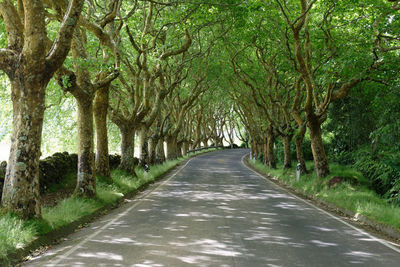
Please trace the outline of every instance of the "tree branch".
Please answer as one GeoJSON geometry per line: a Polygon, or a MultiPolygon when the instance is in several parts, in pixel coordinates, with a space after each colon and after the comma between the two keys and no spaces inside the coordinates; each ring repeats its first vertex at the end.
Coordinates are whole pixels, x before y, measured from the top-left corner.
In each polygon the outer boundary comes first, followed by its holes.
{"type": "Polygon", "coordinates": [[[103,79],[93,84],[94,88],[97,89],[101,88],[110,83],[120,75],[118,74],[120,74],[118,70],[114,70],[113,72],[103,79]]]}
{"type": "Polygon", "coordinates": [[[186,41],[184,45],[180,48],[176,50],[174,50],[167,52],[163,53],[160,58],[163,60],[167,59],[168,57],[180,54],[185,52],[188,50],[192,43],[192,40],[188,30],[186,28],[185,33],[186,37],[186,41]]]}
{"type": "Polygon", "coordinates": [[[51,77],[54,72],[62,65],[70,49],[72,37],[83,6],[84,0],[71,0],[66,13],[62,22],[56,39],[46,58],[46,69],[47,75],[51,77]]]}
{"type": "Polygon", "coordinates": [[[17,59],[17,55],[13,50],[5,49],[0,49],[0,69],[3,70],[9,77],[14,71],[14,67],[17,59]]]}

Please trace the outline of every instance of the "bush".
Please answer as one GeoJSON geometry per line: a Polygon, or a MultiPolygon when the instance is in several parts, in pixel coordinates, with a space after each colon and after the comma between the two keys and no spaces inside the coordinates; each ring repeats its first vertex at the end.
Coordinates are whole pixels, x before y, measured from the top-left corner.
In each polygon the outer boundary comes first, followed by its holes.
{"type": "Polygon", "coordinates": [[[121,160],[121,156],[116,154],[112,155],[109,155],[109,161],[110,169],[116,169],[120,164],[121,160]]]}
{"type": "Polygon", "coordinates": [[[355,162],[356,156],[355,158],[354,152],[348,151],[343,151],[337,152],[333,151],[329,156],[330,160],[342,165],[353,165],[355,162]]]}
{"type": "Polygon", "coordinates": [[[372,182],[373,189],[379,194],[394,201],[398,201],[400,188],[400,153],[388,153],[390,152],[376,154],[371,152],[367,149],[362,149],[357,152],[356,161],[354,166],[367,178],[372,182]]]}

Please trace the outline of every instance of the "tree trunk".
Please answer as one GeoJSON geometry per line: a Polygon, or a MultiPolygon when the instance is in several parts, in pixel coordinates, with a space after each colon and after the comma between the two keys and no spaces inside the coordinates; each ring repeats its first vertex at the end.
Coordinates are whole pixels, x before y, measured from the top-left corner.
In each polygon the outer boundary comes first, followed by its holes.
{"type": "Polygon", "coordinates": [[[148,149],[149,157],[148,162],[150,165],[154,165],[156,162],[156,148],[158,141],[156,138],[152,137],[151,136],[148,140],[148,149]]]}
{"type": "Polygon", "coordinates": [[[148,129],[144,127],[141,127],[138,134],[139,148],[139,165],[141,166],[145,166],[143,165],[147,164],[148,158],[148,138],[147,133],[148,129]]]}
{"type": "Polygon", "coordinates": [[[156,163],[159,164],[163,164],[161,163],[165,162],[165,155],[164,146],[164,142],[163,138],[160,138],[157,143],[156,150],[156,163]]]}
{"type": "Polygon", "coordinates": [[[312,151],[314,162],[314,167],[316,171],[318,178],[322,178],[327,176],[330,172],[329,168],[329,164],[325,152],[322,137],[321,124],[319,121],[318,117],[314,116],[308,116],[308,125],[310,132],[310,138],[312,151]]]}
{"type": "MultiPolygon", "coordinates": [[[[217,140],[217,146],[223,146],[223,137],[219,138],[217,138],[218,142],[217,140]]],[[[233,142],[229,145],[231,145],[231,148],[233,148],[233,142]]]]}
{"type": "Polygon", "coordinates": [[[290,148],[291,144],[292,135],[286,135],[282,137],[283,144],[284,148],[284,169],[289,169],[292,167],[291,150],[290,148]]]}
{"type": "Polygon", "coordinates": [[[78,109],[78,164],[77,183],[75,191],[75,194],[85,197],[94,197],[96,194],[96,178],[94,168],[94,162],[93,125],[93,99],[89,97],[84,99],[77,99],[78,109]]]}
{"type": "Polygon", "coordinates": [[[275,137],[272,129],[268,129],[267,132],[267,152],[268,164],[270,168],[275,169],[276,169],[276,161],[274,153],[274,149],[275,137]]]}
{"type": "Polygon", "coordinates": [[[301,127],[301,128],[297,134],[296,134],[294,139],[296,147],[296,151],[297,159],[298,163],[300,163],[300,173],[303,174],[307,173],[307,170],[304,157],[303,148],[303,144],[304,136],[306,131],[306,127],[301,127]]]}
{"type": "Polygon", "coordinates": [[[251,141],[250,156],[251,159],[256,160],[256,146],[254,141],[251,141]]]}
{"type": "Polygon", "coordinates": [[[168,138],[167,136],[167,159],[169,160],[173,160],[177,158],[177,138],[173,136],[169,136],[168,138]]]}
{"type": "Polygon", "coordinates": [[[184,141],[182,145],[182,155],[185,156],[187,155],[187,151],[189,150],[189,142],[185,141],[184,141]]]}
{"type": "Polygon", "coordinates": [[[263,144],[257,143],[257,158],[258,160],[261,156],[261,161],[263,161],[263,159],[266,155],[263,154],[263,144]]]}
{"type": "Polygon", "coordinates": [[[132,128],[127,127],[129,128],[125,129],[121,129],[120,127],[121,135],[121,160],[119,168],[128,172],[131,173],[135,174],[134,167],[134,144],[135,130],[132,128]]]}
{"type": "Polygon", "coordinates": [[[252,143],[253,155],[253,159],[256,160],[258,159],[258,152],[259,154],[258,149],[258,145],[256,141],[253,141],[252,143]]]}
{"type": "Polygon", "coordinates": [[[203,141],[203,147],[208,147],[208,139],[203,139],[202,143],[203,141]]]}
{"type": "Polygon", "coordinates": [[[107,117],[109,102],[109,85],[104,87],[97,90],[94,100],[94,116],[96,131],[96,149],[95,164],[96,174],[106,177],[110,178],[109,152],[108,147],[107,121],[107,117]]]}
{"type": "Polygon", "coordinates": [[[2,204],[6,209],[26,218],[41,217],[39,186],[39,163],[44,110],[45,104],[45,85],[41,86],[31,81],[29,85],[20,83],[24,81],[23,77],[19,77],[15,81],[11,80],[13,108],[13,128],[10,154],[5,177],[2,198],[2,204]]]}
{"type": "Polygon", "coordinates": [[[177,151],[177,155],[178,159],[180,157],[182,157],[182,152],[183,142],[177,142],[177,148],[176,153],[177,151]]]}
{"type": "Polygon", "coordinates": [[[268,156],[267,158],[268,153],[267,142],[266,142],[262,145],[263,151],[263,157],[262,162],[264,165],[268,165],[268,156]]]}

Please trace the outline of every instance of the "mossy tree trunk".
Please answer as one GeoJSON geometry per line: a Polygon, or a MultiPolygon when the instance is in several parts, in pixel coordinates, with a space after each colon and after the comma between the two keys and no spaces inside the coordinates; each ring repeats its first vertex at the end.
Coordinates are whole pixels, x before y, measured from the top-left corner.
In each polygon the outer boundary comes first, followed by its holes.
{"type": "Polygon", "coordinates": [[[138,132],[138,138],[139,156],[139,164],[140,166],[144,166],[148,161],[148,129],[145,127],[141,127],[138,132]]]}
{"type": "Polygon", "coordinates": [[[121,162],[119,168],[126,171],[130,173],[135,173],[134,168],[135,168],[134,159],[134,146],[135,130],[134,128],[126,127],[128,128],[123,127],[125,128],[120,128],[122,141],[121,142],[121,162]]]}
{"type": "Polygon", "coordinates": [[[177,158],[177,137],[175,136],[168,136],[166,141],[167,143],[167,157],[165,157],[169,160],[173,160],[177,158]]]}
{"type": "Polygon", "coordinates": [[[13,127],[11,149],[4,182],[4,187],[2,197],[2,204],[6,209],[28,218],[41,215],[40,207],[39,186],[39,164],[44,108],[44,97],[45,87],[40,87],[40,81],[32,82],[20,83],[20,81],[11,81],[13,98],[13,127]]]}
{"type": "Polygon", "coordinates": [[[189,142],[187,141],[183,141],[182,146],[182,155],[185,156],[187,155],[187,151],[189,150],[189,142]]]}
{"type": "Polygon", "coordinates": [[[305,162],[303,150],[303,142],[306,130],[306,128],[305,126],[301,126],[298,132],[295,136],[294,139],[296,147],[296,154],[298,163],[300,163],[300,173],[303,174],[307,173],[306,163],[305,162]]]}
{"type": "Polygon", "coordinates": [[[165,158],[164,143],[164,139],[162,138],[160,138],[157,143],[156,150],[156,163],[160,164],[164,162],[165,162],[165,158]]]}
{"type": "Polygon", "coordinates": [[[158,140],[156,137],[152,136],[148,138],[148,152],[149,150],[148,162],[150,165],[154,165],[156,162],[156,151],[158,140]]]}
{"type": "Polygon", "coordinates": [[[183,142],[181,141],[179,142],[177,142],[177,150],[176,148],[177,157],[182,157],[182,150],[183,142]]]}
{"type": "Polygon", "coordinates": [[[71,39],[82,9],[83,0],[76,0],[71,2],[70,8],[64,17],[51,50],[47,52],[45,42],[47,38],[45,21],[46,15],[43,1],[38,0],[26,1],[20,1],[2,0],[0,4],[0,17],[5,28],[4,32],[7,36],[7,48],[0,49],[0,69],[6,73],[11,83],[11,93],[13,105],[13,128],[10,154],[6,172],[2,197],[2,204],[5,209],[26,218],[41,217],[39,193],[39,163],[44,112],[45,108],[45,91],[49,81],[57,70],[63,63],[70,49],[71,39]]]}
{"type": "Polygon", "coordinates": [[[281,137],[283,138],[282,139],[284,148],[284,169],[290,169],[292,166],[291,149],[291,145],[292,135],[285,135],[281,137]]]}
{"type": "Polygon", "coordinates": [[[266,142],[262,145],[263,157],[262,162],[264,165],[268,165],[268,156],[267,158],[268,153],[267,140],[264,141],[266,142]]]}
{"type": "Polygon", "coordinates": [[[80,196],[87,197],[95,197],[96,193],[96,179],[94,167],[94,150],[93,137],[94,133],[93,128],[93,97],[88,96],[84,98],[77,98],[78,108],[78,164],[77,183],[75,191],[75,194],[80,196]]]}
{"type": "Polygon", "coordinates": [[[322,138],[321,124],[318,118],[313,116],[308,116],[308,127],[310,132],[310,136],[311,146],[314,162],[314,167],[318,177],[326,177],[330,173],[328,160],[326,155],[322,138]]]}
{"type": "Polygon", "coordinates": [[[272,127],[268,127],[267,132],[267,155],[266,155],[268,159],[268,166],[273,169],[276,169],[276,160],[274,150],[275,139],[275,135],[272,127]]]}
{"type": "Polygon", "coordinates": [[[109,84],[102,87],[96,92],[94,100],[94,116],[96,131],[96,147],[95,164],[95,168],[96,174],[101,176],[110,178],[109,152],[108,145],[107,121],[107,117],[109,105],[109,84]]]}

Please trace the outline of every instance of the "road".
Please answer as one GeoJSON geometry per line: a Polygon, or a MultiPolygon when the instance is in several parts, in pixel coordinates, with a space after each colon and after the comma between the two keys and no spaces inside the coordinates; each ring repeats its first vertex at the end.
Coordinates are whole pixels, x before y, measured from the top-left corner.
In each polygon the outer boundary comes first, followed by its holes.
{"type": "Polygon", "coordinates": [[[253,172],[242,163],[242,157],[249,151],[245,150],[226,150],[204,154],[192,159],[184,166],[134,199],[87,227],[69,236],[68,240],[54,247],[43,255],[26,263],[26,266],[134,266],[138,267],[185,266],[338,266],[400,266],[400,250],[362,231],[294,196],[253,172]]]}

